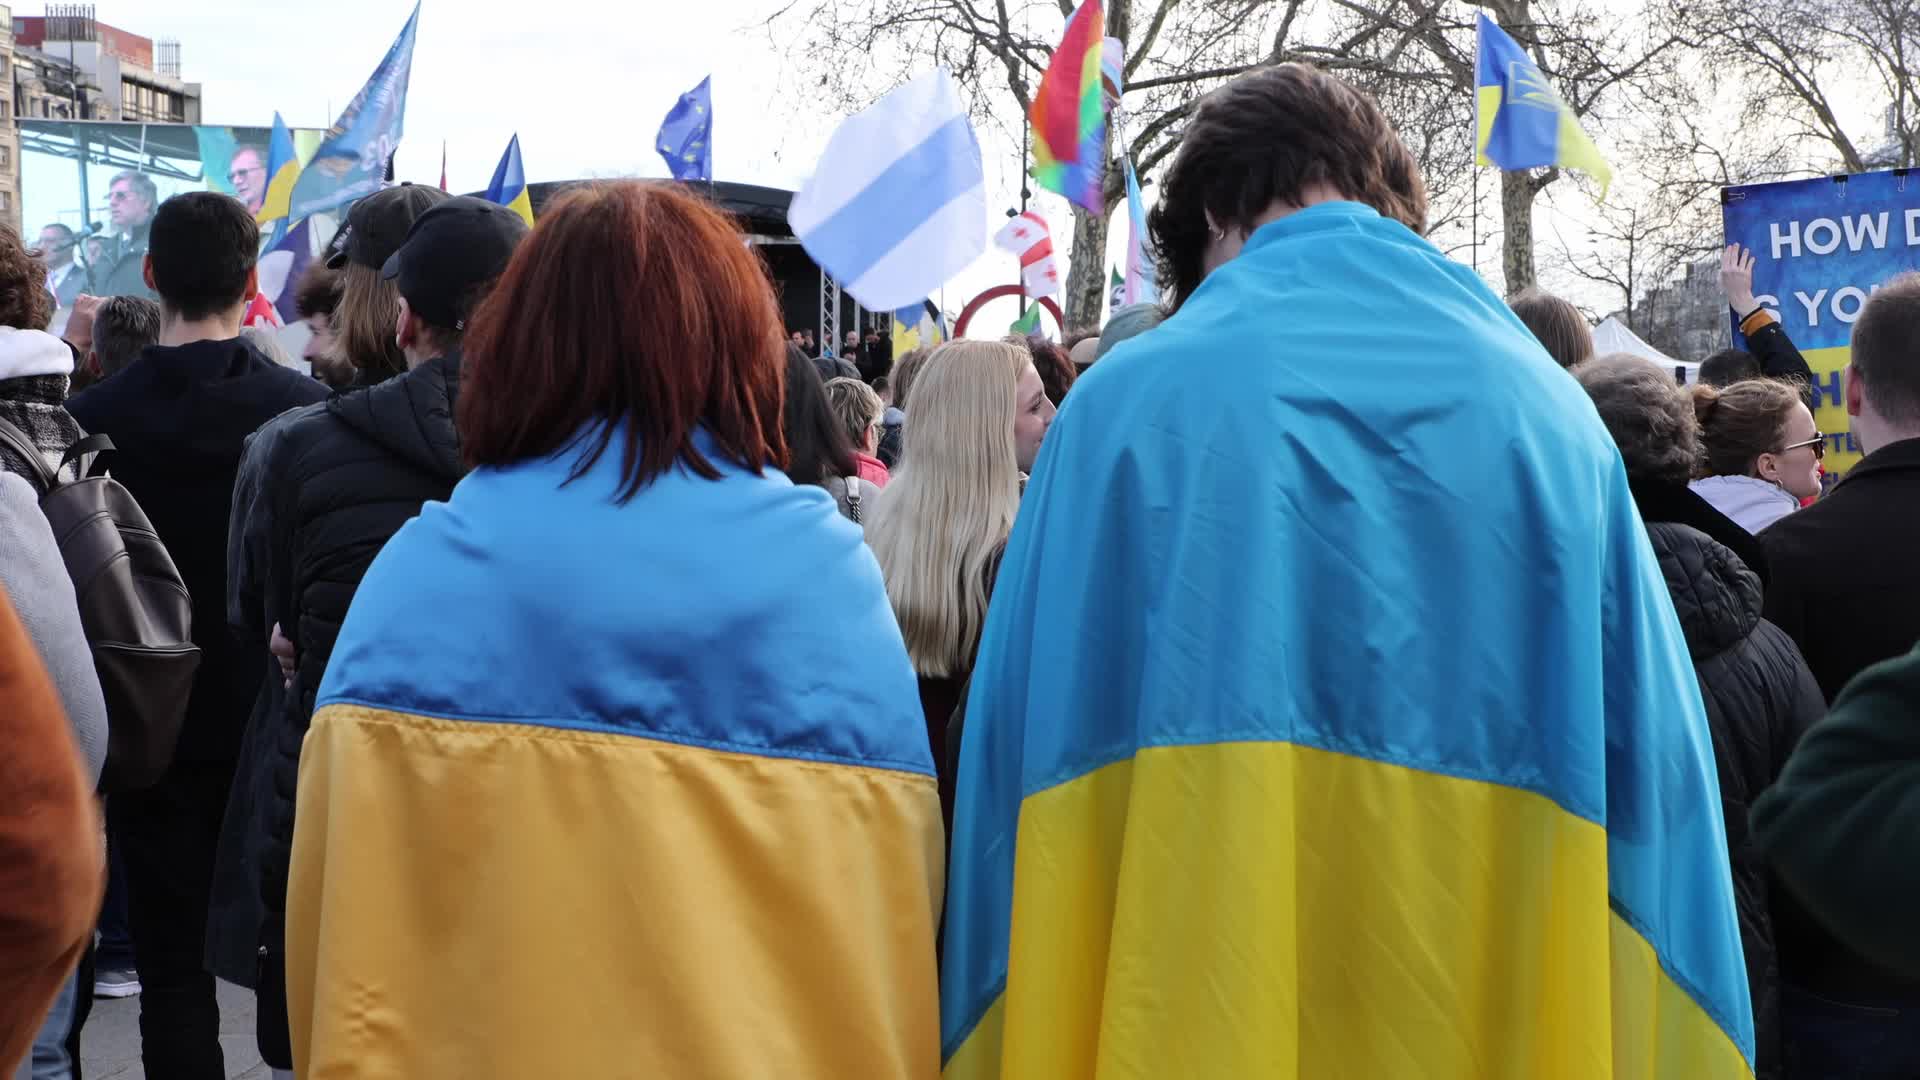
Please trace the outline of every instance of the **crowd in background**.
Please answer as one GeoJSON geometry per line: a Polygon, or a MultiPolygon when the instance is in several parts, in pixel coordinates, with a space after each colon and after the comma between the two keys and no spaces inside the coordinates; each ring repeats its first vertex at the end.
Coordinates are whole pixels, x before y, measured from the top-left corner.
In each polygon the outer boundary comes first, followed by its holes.
{"type": "Polygon", "coordinates": [[[1598,356],[1579,310],[1543,292],[1502,301],[1426,243],[1424,183],[1373,101],[1327,73],[1289,64],[1244,74],[1198,106],[1151,223],[1168,298],[1066,336],[957,341],[901,354],[878,328],[830,344],[784,326],[764,267],[722,212],[674,184],[594,182],[555,198],[532,231],[504,207],[406,184],[364,198],[296,291],[311,373],[240,321],[257,288],[258,227],[241,202],[212,192],[173,196],[140,222],[142,297],[67,295],[72,236],[0,239],[0,1065],[37,1080],[74,1076],[90,999],[136,993],[148,1076],[223,1078],[215,976],[256,990],[259,1050],[277,1075],[455,1077],[566,1075],[1068,1076],[1109,1060],[1148,1075],[1489,1075],[1446,1062],[1524,1061],[1514,1075],[1816,1078],[1920,1076],[1920,937],[1911,928],[1920,827],[1920,565],[1920,276],[1878,288],[1856,321],[1844,405],[1867,458],[1826,491],[1807,363],[1752,291],[1753,256],[1730,247],[1721,278],[1747,347],[1704,358],[1696,386],[1634,356],[1598,356]],[[171,560],[197,655],[158,778],[115,789],[134,730],[72,544],[48,523],[55,493],[106,476],[145,516],[114,518],[128,549],[171,560]],[[1308,750],[1418,774],[1420,813],[1492,848],[1470,859],[1397,839],[1393,781],[1305,756],[1278,767],[1256,747],[1308,750]],[[1556,957],[1549,910],[1615,912],[1614,964],[1649,950],[1642,981],[1556,957]],[[1376,856],[1346,911],[1314,891],[1345,848],[1376,856]],[[1428,951],[1368,946],[1455,912],[1428,951]],[[1448,900],[1396,898],[1387,882],[1457,880],[1448,900]],[[1396,1045],[1450,1035],[1415,1072],[1396,1045]]]}

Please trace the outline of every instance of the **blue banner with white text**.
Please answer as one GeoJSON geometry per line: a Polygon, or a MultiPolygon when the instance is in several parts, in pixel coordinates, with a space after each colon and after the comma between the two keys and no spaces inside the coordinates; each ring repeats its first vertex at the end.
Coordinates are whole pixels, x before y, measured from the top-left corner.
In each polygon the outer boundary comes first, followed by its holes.
{"type": "Polygon", "coordinates": [[[1861,448],[1851,432],[1845,405],[1844,373],[1850,361],[1850,329],[1873,291],[1899,274],[1920,269],[1920,175],[1908,176],[1906,169],[1726,188],[1722,198],[1726,242],[1747,246],[1756,256],[1753,285],[1757,300],[1780,317],[1783,329],[1802,351],[1814,373],[1815,421],[1828,438],[1826,471],[1835,478],[1860,459],[1861,448]]]}

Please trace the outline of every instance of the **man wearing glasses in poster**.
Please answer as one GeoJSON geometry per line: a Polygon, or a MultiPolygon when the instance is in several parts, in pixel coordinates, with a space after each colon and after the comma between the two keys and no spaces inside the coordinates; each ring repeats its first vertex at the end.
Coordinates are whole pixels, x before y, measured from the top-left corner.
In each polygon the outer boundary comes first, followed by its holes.
{"type": "Polygon", "coordinates": [[[237,145],[232,155],[227,177],[236,195],[252,214],[258,215],[263,205],[268,183],[266,163],[267,155],[263,148],[247,143],[237,145]]]}
{"type": "Polygon", "coordinates": [[[143,264],[148,245],[149,226],[158,202],[157,189],[152,180],[140,172],[129,170],[115,175],[110,182],[107,196],[110,232],[101,264],[95,268],[94,283],[98,296],[128,295],[154,298],[154,294],[144,281],[143,264]]]}

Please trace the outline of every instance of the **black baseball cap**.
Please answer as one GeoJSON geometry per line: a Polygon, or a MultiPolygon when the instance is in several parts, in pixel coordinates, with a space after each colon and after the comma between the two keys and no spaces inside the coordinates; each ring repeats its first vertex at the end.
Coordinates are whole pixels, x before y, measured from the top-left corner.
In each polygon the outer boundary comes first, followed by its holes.
{"type": "Polygon", "coordinates": [[[416,218],[402,243],[384,263],[382,277],[395,280],[399,292],[415,313],[436,326],[462,330],[476,292],[502,274],[517,246],[530,230],[522,218],[510,209],[472,196],[449,197],[416,218]]]}
{"type": "Polygon", "coordinates": [[[354,203],[348,213],[344,229],[337,233],[330,248],[327,267],[339,270],[350,262],[378,270],[401,244],[414,221],[429,208],[448,199],[448,194],[436,188],[403,183],[366,196],[354,203]]]}

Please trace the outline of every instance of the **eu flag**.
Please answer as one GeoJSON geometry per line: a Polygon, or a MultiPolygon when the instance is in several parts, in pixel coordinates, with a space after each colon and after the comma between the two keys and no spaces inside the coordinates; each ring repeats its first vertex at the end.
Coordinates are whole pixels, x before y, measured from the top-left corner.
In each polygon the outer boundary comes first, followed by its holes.
{"type": "Polygon", "coordinates": [[[1481,12],[1478,18],[1478,41],[1476,63],[1477,162],[1510,171],[1558,165],[1583,170],[1600,181],[1603,198],[1612,172],[1573,114],[1517,41],[1481,12]]]}
{"type": "Polygon", "coordinates": [[[712,113],[709,76],[690,92],[683,94],[665,118],[657,136],[656,147],[676,180],[712,180],[711,148],[712,113]]]}

